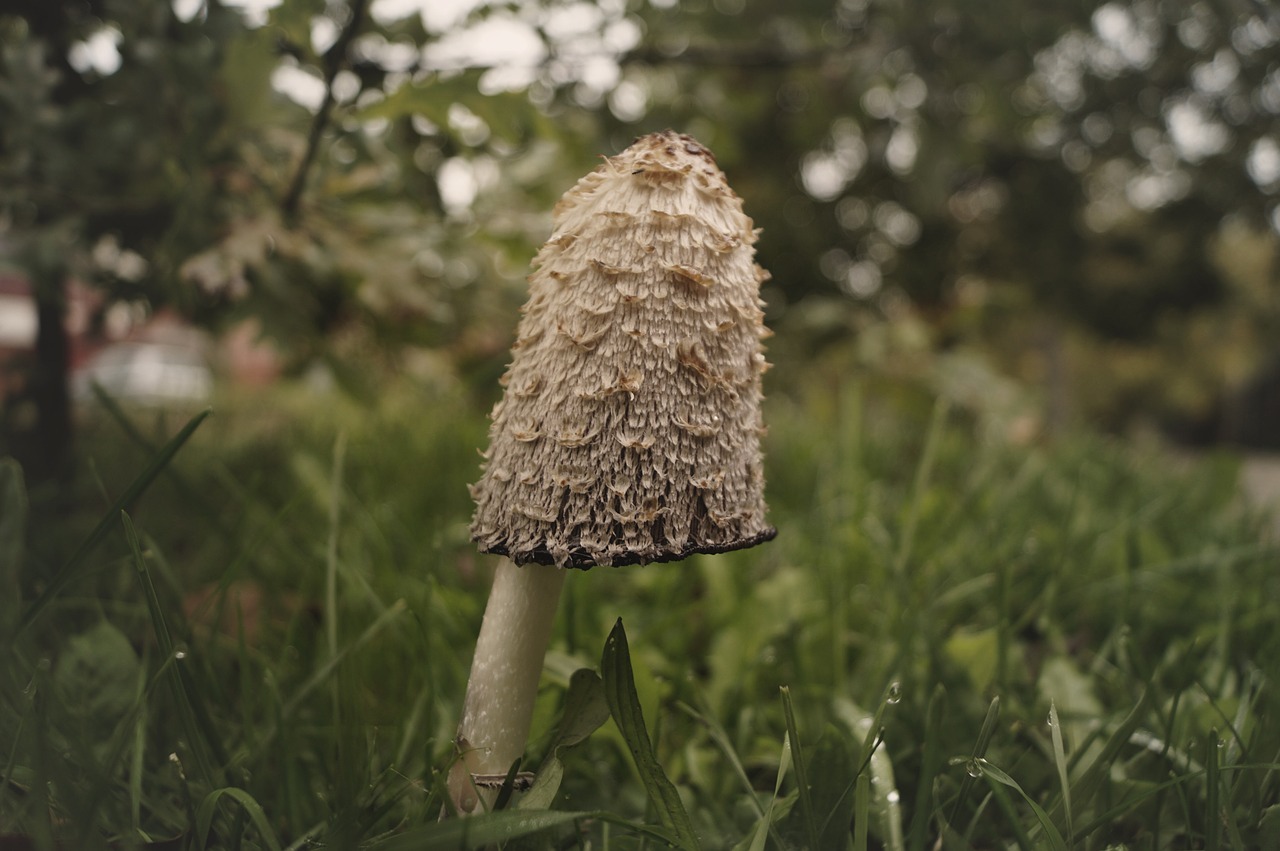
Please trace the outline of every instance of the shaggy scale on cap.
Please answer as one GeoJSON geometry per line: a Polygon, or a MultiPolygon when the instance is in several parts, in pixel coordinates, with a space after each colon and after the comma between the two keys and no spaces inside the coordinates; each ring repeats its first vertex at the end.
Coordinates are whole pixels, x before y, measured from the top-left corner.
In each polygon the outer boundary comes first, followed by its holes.
{"type": "Polygon", "coordinates": [[[490,447],[480,481],[471,487],[477,505],[470,533],[482,551],[506,555],[518,564],[533,562],[580,568],[678,560],[694,553],[713,553],[748,547],[773,538],[775,530],[766,524],[761,451],[761,375],[767,368],[760,340],[767,336],[758,286],[769,275],[754,262],[755,229],[709,151],[689,136],[667,131],[645,136],[580,180],[554,207],[554,233],[535,258],[512,361],[503,377],[504,397],[491,413],[490,447]]]}

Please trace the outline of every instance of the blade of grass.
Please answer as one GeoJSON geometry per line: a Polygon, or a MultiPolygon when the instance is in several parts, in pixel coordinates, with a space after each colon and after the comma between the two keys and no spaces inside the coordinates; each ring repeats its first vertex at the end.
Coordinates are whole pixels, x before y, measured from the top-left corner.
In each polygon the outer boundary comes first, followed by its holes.
{"type": "Polygon", "coordinates": [[[679,702],[676,707],[696,721],[706,730],[711,739],[728,761],[735,775],[740,782],[758,816],[764,816],[764,808],[754,794],[754,788],[742,762],[723,727],[709,712],[697,709],[683,702],[679,702]]]}
{"type": "Polygon", "coordinates": [[[1042,851],[1044,845],[1037,846],[1033,841],[1030,834],[1022,822],[1022,816],[1017,809],[1008,789],[995,782],[989,784],[988,799],[995,801],[997,807],[1004,816],[1012,838],[1005,841],[1006,847],[1015,847],[1020,851],[1042,851]]]}
{"type": "Polygon", "coordinates": [[[312,848],[317,844],[313,840],[322,833],[325,826],[325,822],[321,822],[314,825],[309,829],[303,833],[292,843],[288,846],[284,848],[284,851],[301,851],[312,848]]]}
{"type": "Polygon", "coordinates": [[[1086,838],[1096,832],[1115,825],[1126,813],[1149,800],[1158,798],[1161,794],[1173,788],[1182,786],[1205,773],[1201,770],[1178,776],[1152,786],[1144,791],[1114,805],[1100,813],[1092,820],[1078,829],[1077,834],[1078,838],[1086,838]]]}
{"type": "MultiPolygon", "coordinates": [[[[206,490],[192,485],[186,476],[175,470],[168,468],[168,475],[182,499],[194,505],[204,520],[224,538],[232,538],[235,534],[208,498],[206,490]]],[[[153,454],[158,450],[155,442],[142,433],[116,399],[112,396],[97,382],[91,382],[90,387],[96,400],[116,423],[127,439],[149,454],[153,454]]]]}
{"type": "Polygon", "coordinates": [[[780,689],[783,703],[788,739],[791,744],[792,763],[795,771],[802,816],[810,848],[818,848],[820,835],[802,750],[799,743],[797,727],[789,687],[784,686],[780,689]]]}
{"type": "Polygon", "coordinates": [[[170,660],[161,666],[152,682],[148,682],[147,668],[146,664],[138,666],[137,681],[132,704],[119,721],[109,751],[100,766],[92,766],[93,772],[99,775],[98,781],[90,792],[77,802],[77,817],[80,821],[82,830],[78,845],[87,847],[92,844],[90,837],[96,828],[95,820],[102,801],[116,791],[115,767],[122,759],[126,750],[133,745],[126,791],[130,806],[130,827],[135,837],[142,836],[141,823],[142,789],[147,714],[147,701],[155,681],[164,676],[170,660]]]}
{"type": "Polygon", "coordinates": [[[140,667],[139,691],[135,704],[137,708],[132,731],[133,747],[130,761],[128,791],[130,807],[130,824],[134,838],[142,835],[141,811],[142,807],[144,760],[146,749],[146,737],[149,714],[147,710],[145,673],[146,665],[140,667]]]}
{"type": "Polygon", "coordinates": [[[934,782],[941,768],[943,759],[941,743],[942,727],[947,708],[947,698],[945,688],[939,683],[931,696],[926,712],[923,751],[915,810],[912,815],[906,846],[908,851],[923,851],[930,818],[934,810],[934,782]]]}
{"type": "Polygon", "coordinates": [[[205,410],[194,417],[164,446],[104,515],[102,519],[77,549],[65,565],[53,577],[44,591],[21,615],[9,640],[13,641],[22,634],[65,589],[77,575],[86,558],[119,521],[120,514],[131,506],[141,497],[210,413],[210,410],[205,410]]]}
{"type": "Polygon", "coordinates": [[[606,812],[569,812],[511,809],[471,816],[463,819],[451,819],[402,832],[366,847],[366,851],[463,851],[488,847],[585,820],[593,820],[620,825],[639,835],[652,837],[668,844],[675,844],[675,837],[664,831],[651,826],[634,824],[606,812]]]}
{"type": "MultiPolygon", "coordinates": [[[[203,717],[203,724],[197,713],[194,697],[195,690],[182,664],[175,664],[167,680],[200,775],[205,782],[214,787],[219,786],[220,770],[216,770],[209,749],[218,751],[218,765],[226,765],[225,755],[221,754],[218,740],[206,713],[203,717]]],[[[122,511],[120,517],[144,594],[157,642],[165,659],[179,661],[183,658],[176,649],[164,615],[164,609],[158,596],[143,554],[137,532],[128,514],[122,511]]]]}
{"type": "Polygon", "coordinates": [[[318,687],[327,680],[344,659],[369,641],[407,608],[406,602],[402,599],[396,601],[390,608],[367,627],[355,640],[340,648],[338,653],[313,673],[283,705],[281,713],[286,721],[304,700],[318,687]]]}
{"type": "Polygon", "coordinates": [[[1255,562],[1276,558],[1277,544],[1269,542],[1244,544],[1220,550],[1177,557],[1159,564],[1146,566],[1126,576],[1110,576],[1074,586],[1070,589],[1072,605],[1088,605],[1089,598],[1106,598],[1131,581],[1138,592],[1196,574],[1220,572],[1225,576],[1231,571],[1245,567],[1255,562]]]}
{"type": "Polygon", "coordinates": [[[868,833],[870,818],[870,784],[869,775],[861,771],[857,776],[855,786],[853,851],[867,851],[868,833]]]}
{"type": "Polygon", "coordinates": [[[50,740],[50,724],[48,704],[51,685],[51,668],[45,664],[36,668],[31,686],[33,690],[31,703],[35,750],[33,780],[29,790],[32,796],[34,816],[28,827],[37,849],[55,848],[55,823],[56,814],[51,794],[52,780],[52,768],[57,758],[53,754],[53,744],[50,740]]]}
{"type": "Polygon", "coordinates": [[[517,758],[510,766],[492,807],[493,812],[507,809],[514,794],[514,786],[516,777],[520,770],[521,760],[517,758]]]}
{"type": "MultiPolygon", "coordinates": [[[[1103,829],[1114,826],[1127,812],[1173,788],[1183,787],[1207,774],[1207,769],[1198,769],[1168,779],[1126,799],[1102,812],[1078,830],[1078,836],[1083,838],[1103,829]]],[[[1280,769],[1280,763],[1259,763],[1253,764],[1229,766],[1229,770],[1242,772],[1280,769]]]]}
{"type": "MultiPolygon", "coordinates": [[[[810,747],[806,756],[806,766],[819,832],[819,848],[842,848],[848,845],[854,809],[856,779],[860,774],[857,769],[857,745],[853,739],[832,725],[828,727],[816,744],[810,747]]],[[[877,782],[872,771],[872,783],[877,782]]],[[[876,802],[873,798],[873,814],[876,802]]]]}
{"type": "Polygon", "coordinates": [[[355,640],[340,648],[337,656],[330,659],[310,676],[289,699],[281,705],[271,726],[267,727],[257,741],[254,753],[256,757],[263,758],[270,755],[266,747],[275,740],[283,726],[308,696],[325,681],[345,658],[366,644],[407,609],[404,599],[399,599],[360,634],[355,640]]]}
{"type": "Polygon", "coordinates": [[[1205,851],[1221,851],[1221,833],[1222,823],[1220,813],[1220,752],[1221,742],[1217,728],[1212,728],[1206,740],[1204,762],[1206,771],[1205,810],[1205,851]]]}
{"type": "Polygon", "coordinates": [[[896,785],[892,764],[886,747],[882,746],[874,751],[870,765],[870,778],[873,784],[872,789],[873,812],[881,827],[881,840],[886,851],[905,851],[905,843],[902,825],[902,817],[899,792],[896,785]]]}
{"type": "Polygon", "coordinates": [[[1122,750],[1129,742],[1132,735],[1145,714],[1150,701],[1151,689],[1144,690],[1138,701],[1130,712],[1112,733],[1098,755],[1086,769],[1083,774],[1072,786],[1072,794],[1075,806],[1083,808],[1089,805],[1122,750]]]}
{"type": "MultiPolygon", "coordinates": [[[[1230,735],[1230,742],[1224,740],[1223,747],[1230,745],[1231,750],[1244,750],[1245,744],[1240,732],[1240,728],[1245,716],[1240,716],[1234,720],[1226,714],[1216,696],[1217,692],[1210,690],[1204,681],[1197,679],[1197,685],[1203,694],[1212,710],[1221,720],[1230,735]]],[[[1248,705],[1249,697],[1246,684],[1245,691],[1239,697],[1237,712],[1245,709],[1248,705]]]]}
{"type": "Polygon", "coordinates": [[[1009,787],[1016,791],[1031,808],[1053,851],[1068,851],[1068,846],[1046,811],[1023,790],[1021,786],[1006,773],[983,758],[977,758],[976,764],[982,775],[989,781],[1009,787]]]}
{"type": "MultiPolygon", "coordinates": [[[[1240,734],[1246,727],[1249,718],[1256,714],[1259,700],[1263,695],[1263,685],[1264,679],[1259,671],[1254,669],[1242,685],[1242,692],[1234,718],[1229,725],[1233,732],[1234,742],[1227,748],[1226,761],[1249,761],[1253,746],[1260,734],[1256,727],[1246,743],[1240,734]]],[[[1259,800],[1258,785],[1254,783],[1246,790],[1241,788],[1240,784],[1248,783],[1248,779],[1241,775],[1234,782],[1228,794],[1235,799],[1238,793],[1243,792],[1248,795],[1251,803],[1248,809],[1255,814],[1253,820],[1257,821],[1259,800]]]]}
{"type": "Polygon", "coordinates": [[[889,706],[897,704],[901,698],[901,684],[894,680],[885,690],[874,715],[870,716],[850,701],[842,700],[837,703],[837,710],[843,717],[850,729],[855,735],[861,734],[863,738],[861,745],[862,762],[858,769],[858,774],[866,770],[883,739],[884,728],[883,717],[889,706]]]}
{"type": "MultiPolygon", "coordinates": [[[[356,756],[358,731],[348,721],[344,698],[349,693],[347,682],[350,678],[347,668],[338,665],[329,681],[330,709],[334,734],[331,745],[337,769],[337,780],[334,792],[335,804],[340,810],[338,821],[348,832],[355,815],[350,809],[359,792],[363,772],[356,756]]],[[[324,620],[328,659],[337,657],[339,646],[338,573],[339,567],[338,548],[340,531],[346,439],[345,432],[339,432],[334,445],[329,491],[328,520],[328,534],[326,546],[324,620]]],[[[335,840],[347,844],[352,837],[334,836],[335,840]]]]}
{"type": "Polygon", "coordinates": [[[636,692],[628,644],[620,617],[606,640],[601,663],[601,670],[610,712],[623,736],[651,801],[664,825],[673,830],[678,847],[697,850],[699,843],[691,822],[677,791],[655,757],[636,692]]]}
{"type": "Polygon", "coordinates": [[[226,787],[213,790],[207,795],[198,807],[196,817],[196,840],[200,849],[208,848],[209,834],[218,803],[224,798],[230,798],[239,803],[252,822],[263,840],[271,851],[280,851],[281,847],[264,810],[248,792],[239,788],[226,787]]]}
{"type": "Polygon", "coordinates": [[[423,685],[414,701],[410,710],[402,725],[403,730],[392,766],[403,766],[408,760],[417,735],[424,725],[424,715],[431,693],[430,685],[423,685]]]}
{"type": "Polygon", "coordinates": [[[897,705],[901,699],[901,685],[895,681],[886,688],[876,712],[873,717],[845,697],[837,699],[834,704],[834,712],[845,724],[853,735],[862,739],[861,750],[862,760],[849,785],[851,794],[857,778],[867,774],[870,784],[870,813],[877,826],[877,836],[887,851],[905,851],[905,845],[898,791],[892,762],[884,742],[883,718],[889,707],[897,705]]]}
{"type": "MultiPolygon", "coordinates": [[[[789,737],[784,736],[777,774],[775,780],[775,787],[771,798],[764,810],[753,832],[747,851],[764,851],[768,837],[774,832],[773,827],[774,813],[784,780],[791,764],[791,750],[789,737]]],[[[775,836],[775,842],[781,847],[781,843],[775,836]]]]}
{"type": "Polygon", "coordinates": [[[1069,778],[1063,738],[1061,727],[1055,703],[1050,702],[1049,720],[1054,760],[1063,797],[1063,810],[1067,831],[1067,841],[1074,846],[1075,840],[1069,778]]]}
{"type": "Polygon", "coordinates": [[[333,468],[329,510],[329,532],[326,551],[326,582],[325,609],[326,634],[330,659],[337,655],[338,647],[337,578],[338,568],[338,544],[343,472],[346,441],[345,433],[339,433],[333,452],[333,468]]]}
{"type": "Polygon", "coordinates": [[[911,496],[908,502],[908,513],[904,523],[902,535],[893,563],[893,573],[897,576],[903,576],[913,550],[924,493],[931,479],[939,441],[945,425],[950,406],[945,398],[939,397],[935,405],[926,436],[924,445],[912,485],[911,496]]]}
{"type": "Polygon", "coordinates": [[[965,765],[966,771],[961,783],[949,821],[954,825],[957,821],[959,809],[972,790],[975,780],[981,776],[977,761],[985,756],[995,729],[1000,711],[1000,699],[997,695],[992,700],[985,717],[973,750],[965,765]]]}

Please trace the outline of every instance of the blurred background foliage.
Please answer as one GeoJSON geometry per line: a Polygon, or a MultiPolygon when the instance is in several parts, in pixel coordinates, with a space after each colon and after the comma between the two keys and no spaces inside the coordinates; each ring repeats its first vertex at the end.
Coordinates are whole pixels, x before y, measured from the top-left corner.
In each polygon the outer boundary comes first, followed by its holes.
{"type": "Polygon", "coordinates": [[[485,395],[506,356],[529,258],[547,235],[552,203],[584,171],[640,134],[667,126],[692,133],[712,148],[765,235],[760,245],[780,385],[819,362],[837,375],[860,370],[923,381],[969,405],[997,405],[1030,434],[1083,422],[1118,431],[1155,428],[1183,440],[1277,446],[1280,360],[1280,206],[1280,12],[1255,0],[1138,0],[1127,2],[791,0],[416,3],[409,0],[13,0],[0,15],[0,262],[33,282],[41,328],[22,407],[6,403],[5,441],[37,474],[64,458],[72,429],[66,401],[65,281],[83,280],[102,292],[101,315],[120,302],[145,315],[167,308],[216,331],[251,317],[295,373],[321,365],[356,394],[369,392],[380,369],[447,384],[469,381],[485,395]]]}
{"type": "MultiPolygon", "coordinates": [[[[1274,546],[1234,508],[1235,466],[1218,460],[1187,473],[1165,455],[1086,433],[1028,445],[1076,427],[1280,449],[1280,17],[1256,0],[987,0],[476,2],[445,0],[7,0],[0,9],[0,279],[25,279],[37,303],[38,335],[0,405],[0,471],[0,586],[0,626],[46,602],[59,617],[36,622],[0,672],[11,822],[53,847],[53,812],[66,812],[84,834],[191,837],[192,810],[215,787],[250,789],[282,835],[344,847],[353,836],[435,821],[434,777],[447,760],[486,568],[468,541],[466,490],[514,330],[530,257],[548,235],[553,203],[577,178],[642,133],[672,126],[710,145],[758,225],[771,328],[766,445],[777,545],[690,563],[688,570],[575,576],[548,669],[555,683],[595,659],[598,641],[620,613],[634,631],[646,713],[675,698],[691,711],[662,715],[663,755],[720,821],[698,827],[727,846],[756,822],[700,725],[714,719],[760,790],[774,785],[781,729],[775,688],[789,682],[814,740],[852,695],[904,687],[889,739],[909,812],[930,793],[920,745],[967,754],[994,692],[1014,720],[990,753],[1036,790],[1057,788],[1043,732],[1027,737],[1054,699],[1069,724],[1120,721],[1150,684],[1160,709],[1145,722],[1188,748],[1217,739],[1218,717],[1268,717],[1276,674],[1274,546]],[[143,503],[132,507],[146,550],[76,548],[114,523],[116,502],[182,421],[106,404],[107,416],[72,418],[70,325],[104,328],[123,310],[137,324],[169,314],[224,338],[247,330],[272,348],[287,380],[259,388],[220,383],[213,416],[143,503]],[[151,701],[142,691],[183,658],[203,731],[173,733],[184,692],[151,701]],[[158,620],[141,601],[140,574],[179,638],[181,657],[147,639],[158,620]],[[950,724],[934,732],[926,724],[937,683],[951,693],[950,724]],[[98,714],[118,719],[113,752],[99,759],[98,714]],[[321,647],[319,623],[341,625],[342,656],[321,647]],[[345,592],[325,606],[324,565],[345,592]],[[116,784],[129,738],[129,790],[116,784]],[[805,574],[817,570],[829,590],[815,596],[805,574]],[[198,777],[200,741],[214,749],[198,777]]],[[[594,736],[565,782],[568,805],[644,812],[639,785],[619,787],[621,738],[594,736]]],[[[1264,848],[1280,820],[1269,787],[1241,771],[1231,807],[1264,848]]],[[[1211,829],[1216,791],[1206,782],[1205,803],[1171,795],[1153,807],[1200,813],[1166,847],[1194,844],[1211,829]]],[[[1127,785],[1164,783],[1170,770],[1149,746],[1126,758],[1127,785]]],[[[1241,765],[1274,761],[1276,729],[1260,723],[1250,745],[1220,751],[1241,765]]],[[[940,781],[937,800],[970,804],[962,768],[940,781]]],[[[548,691],[534,729],[548,731],[560,691],[548,691]]],[[[219,836],[242,834],[243,817],[227,817],[219,836]]],[[[974,816],[979,845],[1000,831],[974,816]]]]}

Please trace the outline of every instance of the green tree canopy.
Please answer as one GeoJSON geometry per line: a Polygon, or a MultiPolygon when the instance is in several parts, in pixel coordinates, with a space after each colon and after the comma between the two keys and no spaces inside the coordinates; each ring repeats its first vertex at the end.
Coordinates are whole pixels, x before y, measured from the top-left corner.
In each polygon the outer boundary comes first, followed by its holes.
{"type": "MultiPolygon", "coordinates": [[[[552,201],[601,153],[616,151],[639,133],[672,125],[709,144],[766,234],[760,257],[776,278],[765,293],[786,347],[840,346],[871,325],[912,317],[933,347],[971,347],[1028,381],[1087,367],[1070,342],[1078,334],[1086,353],[1117,345],[1165,364],[1194,324],[1232,327],[1230,355],[1209,351],[1204,386],[1237,382],[1264,357],[1277,324],[1275,263],[1242,270],[1223,239],[1274,245],[1280,177],[1280,72],[1274,63],[1280,20],[1262,5],[1143,0],[1070,4],[941,2],[528,2],[442,6],[385,0],[296,0],[232,7],[220,2],[24,2],[1,14],[0,123],[4,259],[34,281],[42,307],[43,416],[57,419],[60,288],[69,274],[93,282],[112,300],[176,308],[207,325],[253,316],[298,365],[325,357],[341,376],[345,352],[374,353],[401,367],[493,370],[504,354],[528,259],[544,237],[552,201]]],[[[1134,373],[1139,398],[1162,405],[1156,367],[1134,373]]],[[[1084,408],[1123,423],[1125,406],[1104,402],[1084,408]]]]}

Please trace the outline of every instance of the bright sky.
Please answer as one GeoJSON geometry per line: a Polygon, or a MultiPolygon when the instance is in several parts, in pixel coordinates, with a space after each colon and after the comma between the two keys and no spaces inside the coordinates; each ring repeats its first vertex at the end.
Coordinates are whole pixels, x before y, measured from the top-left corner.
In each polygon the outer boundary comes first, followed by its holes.
{"type": "MultiPolygon", "coordinates": [[[[494,67],[482,84],[494,89],[524,87],[534,80],[537,67],[547,59],[547,48],[538,30],[556,43],[557,56],[568,60],[561,72],[603,94],[615,88],[622,74],[613,57],[639,43],[640,29],[624,15],[625,0],[563,3],[547,7],[536,4],[497,11],[470,26],[462,27],[470,14],[487,0],[373,0],[369,11],[373,19],[383,25],[414,15],[420,16],[425,29],[439,36],[422,51],[421,60],[426,67],[441,69],[476,67],[494,67]]],[[[305,106],[315,109],[323,94],[319,80],[300,68],[283,66],[273,78],[275,88],[305,106]]],[[[265,24],[269,11],[283,0],[224,0],[228,6],[238,7],[251,24],[265,24]]],[[[403,45],[370,45],[371,50],[384,50],[388,55],[379,57],[390,67],[412,64],[405,61],[403,45]]],[[[320,50],[338,34],[328,19],[319,19],[312,38],[320,50]]],[[[173,0],[177,16],[188,19],[201,10],[204,0],[173,0]]]]}
{"type": "MultiPolygon", "coordinates": [[[[475,8],[483,4],[484,0],[374,0],[370,7],[370,14],[380,23],[387,23],[416,14],[421,15],[425,27],[430,31],[439,32],[452,28],[458,24],[475,8]]],[[[268,11],[280,5],[283,0],[224,0],[225,5],[242,9],[247,19],[256,24],[265,23],[268,11]]],[[[174,0],[174,7],[180,18],[186,10],[188,18],[203,5],[204,0],[174,0]]]]}

